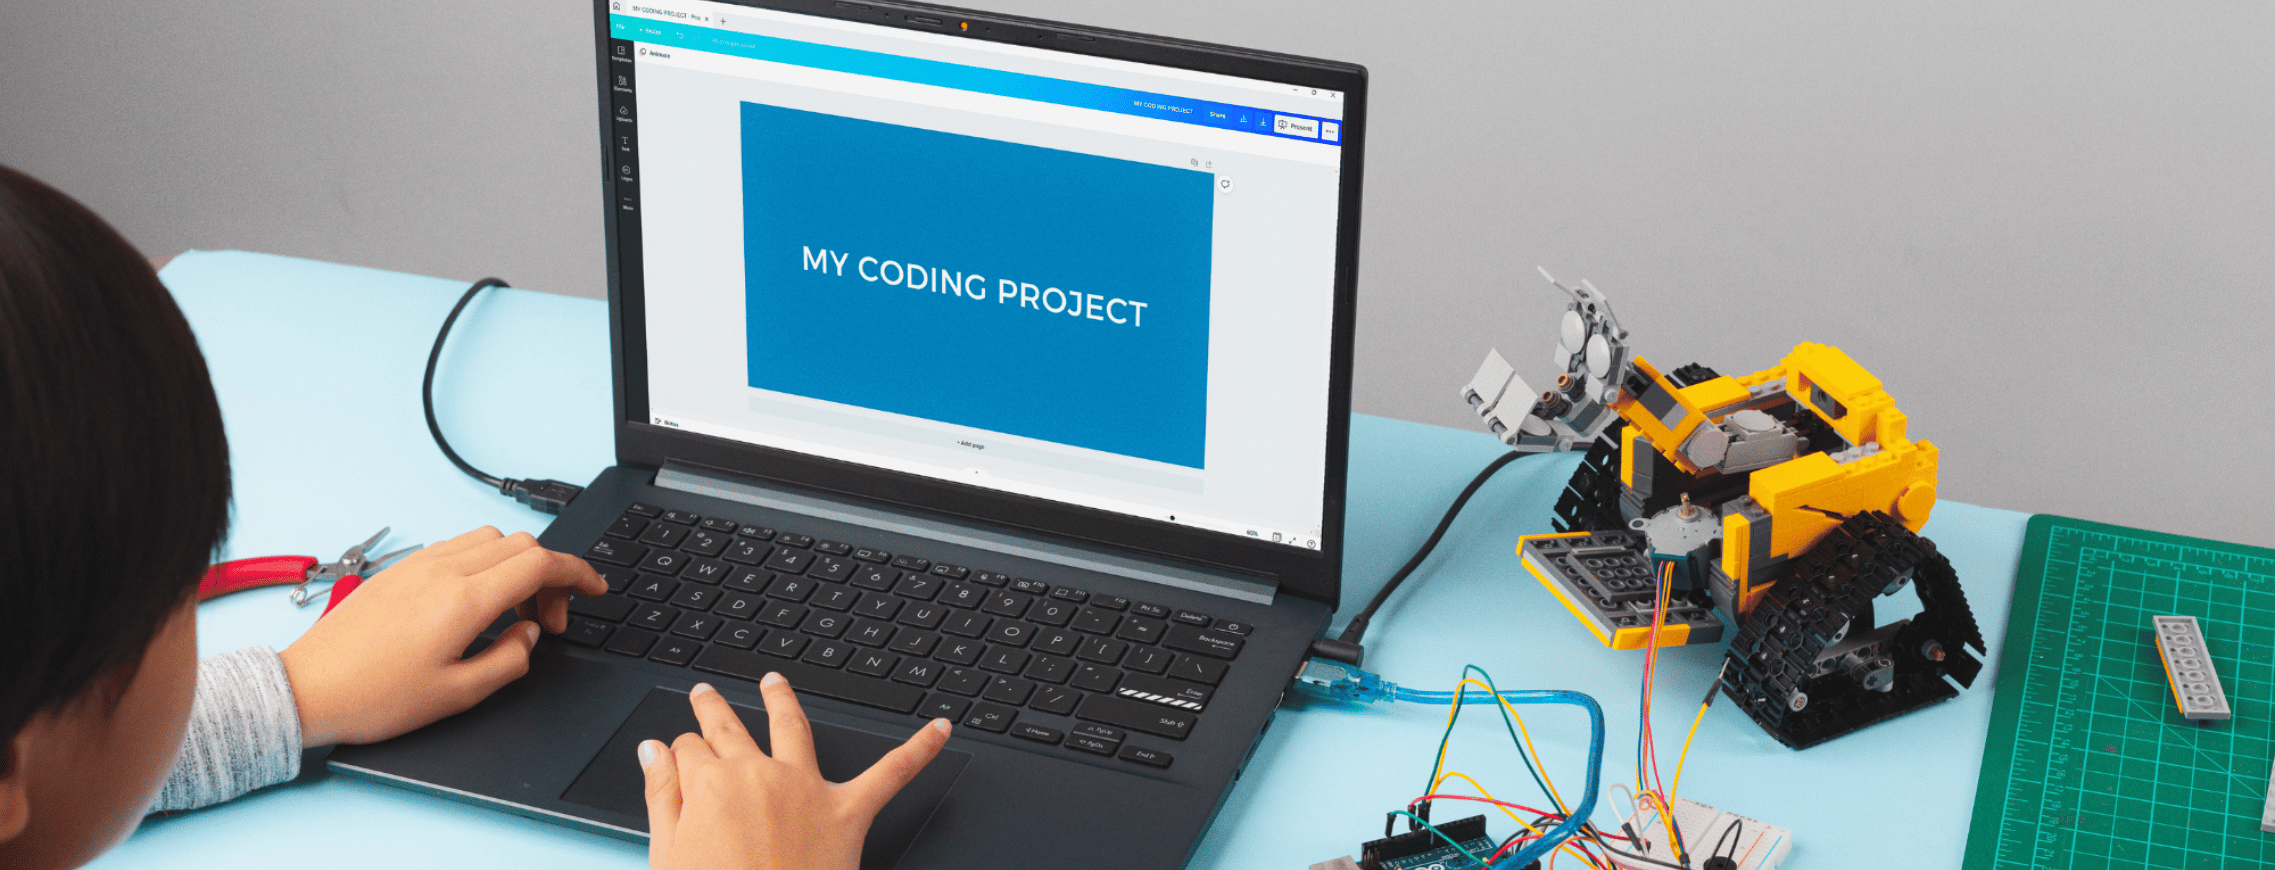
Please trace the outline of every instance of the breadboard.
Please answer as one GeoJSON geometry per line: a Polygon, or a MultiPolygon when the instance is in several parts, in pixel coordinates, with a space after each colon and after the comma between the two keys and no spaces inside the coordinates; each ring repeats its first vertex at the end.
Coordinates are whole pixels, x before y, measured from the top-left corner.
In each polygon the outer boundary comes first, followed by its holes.
{"type": "Polygon", "coordinates": [[[2275,834],[2263,833],[2275,725],[2275,551],[2042,515],[2030,519],[1997,676],[1997,688],[1964,863],[1965,870],[2020,870],[2024,868],[2237,868],[2275,865],[2275,834]],[[2163,614],[2195,616],[2233,711],[2233,719],[2204,727],[2181,718],[2159,658],[2150,619],[2163,614]]]}

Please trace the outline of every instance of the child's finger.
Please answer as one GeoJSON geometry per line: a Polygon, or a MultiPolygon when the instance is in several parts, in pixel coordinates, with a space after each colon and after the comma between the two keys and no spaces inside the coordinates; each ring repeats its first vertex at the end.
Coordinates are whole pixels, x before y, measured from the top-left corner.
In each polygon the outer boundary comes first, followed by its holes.
{"type": "Polygon", "coordinates": [[[531,652],[539,636],[538,625],[524,620],[515,624],[500,634],[496,640],[481,652],[451,667],[470,706],[528,672],[531,652]]]}
{"type": "Polygon", "coordinates": [[[681,811],[682,802],[676,756],[672,750],[660,741],[650,739],[639,744],[637,754],[644,771],[646,800],[650,824],[651,866],[666,866],[665,857],[669,854],[681,811]]]}
{"type": "Polygon", "coordinates": [[[691,707],[701,726],[704,740],[716,752],[723,756],[755,753],[758,747],[743,723],[727,701],[709,683],[698,683],[689,693],[691,707]]]}
{"type": "Polygon", "coordinates": [[[950,732],[950,725],[946,719],[936,719],[920,729],[908,740],[881,758],[861,774],[846,784],[847,789],[860,801],[863,814],[872,816],[929,764],[945,744],[950,732]]]}
{"type": "Polygon", "coordinates": [[[451,556],[478,545],[504,537],[503,533],[493,526],[483,526],[447,540],[434,543],[404,557],[395,564],[424,562],[451,556]]]}
{"type": "Polygon", "coordinates": [[[788,681],[777,673],[769,673],[760,682],[770,727],[770,755],[776,760],[796,765],[807,770],[818,770],[809,722],[788,681]]]}

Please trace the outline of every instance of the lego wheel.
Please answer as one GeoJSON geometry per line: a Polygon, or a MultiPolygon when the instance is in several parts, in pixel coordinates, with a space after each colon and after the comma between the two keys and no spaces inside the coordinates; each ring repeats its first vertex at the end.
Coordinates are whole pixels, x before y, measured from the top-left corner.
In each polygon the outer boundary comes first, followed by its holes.
{"type": "Polygon", "coordinates": [[[1589,448],[1555,504],[1553,527],[1558,532],[1623,530],[1627,524],[1620,511],[1622,492],[1619,473],[1622,432],[1626,424],[1621,420],[1607,427],[1589,448]]]}
{"type": "Polygon", "coordinates": [[[1799,750],[1958,695],[1946,678],[1969,687],[1982,665],[1965,647],[1985,653],[1982,638],[1950,563],[1932,544],[1882,512],[1866,512],[1851,516],[1806,553],[1790,561],[1766,596],[1743,621],[1727,654],[1721,686],[1771,737],[1799,750]],[[1923,609],[1916,617],[1873,626],[1873,601],[1908,584],[1914,584],[1923,609]]]}

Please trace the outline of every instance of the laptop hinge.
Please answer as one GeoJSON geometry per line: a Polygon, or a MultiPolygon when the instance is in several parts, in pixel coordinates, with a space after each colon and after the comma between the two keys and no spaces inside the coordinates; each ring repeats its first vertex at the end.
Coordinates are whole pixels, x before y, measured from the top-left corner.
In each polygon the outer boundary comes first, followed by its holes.
{"type": "Polygon", "coordinates": [[[1213,570],[1060,540],[1026,536],[976,524],[889,510],[846,499],[796,491],[717,471],[667,461],[656,473],[655,484],[663,488],[807,515],[829,520],[1061,565],[1076,570],[1117,576],[1269,605],[1277,593],[1277,583],[1223,571],[1213,570]]]}

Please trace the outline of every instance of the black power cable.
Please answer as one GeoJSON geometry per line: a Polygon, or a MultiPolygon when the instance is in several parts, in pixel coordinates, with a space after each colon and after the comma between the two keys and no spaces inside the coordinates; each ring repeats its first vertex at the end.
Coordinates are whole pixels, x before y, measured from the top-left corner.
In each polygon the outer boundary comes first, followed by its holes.
{"type": "Polygon", "coordinates": [[[447,459],[464,473],[498,489],[500,493],[543,513],[555,514],[582,492],[581,487],[556,480],[544,479],[519,480],[502,478],[482,472],[471,465],[450,446],[439,425],[432,396],[434,382],[440,356],[449,333],[463,310],[480,291],[489,287],[510,287],[505,281],[490,276],[476,282],[465,291],[443,322],[430,352],[422,385],[422,400],[427,425],[435,442],[447,459]]]}
{"type": "Polygon", "coordinates": [[[1324,638],[1314,641],[1311,648],[1312,655],[1346,663],[1355,667],[1360,666],[1363,658],[1363,646],[1359,643],[1371,618],[1414,570],[1430,555],[1468,500],[1500,469],[1524,454],[1512,451],[1502,455],[1483,468],[1451,504],[1429,537],[1414,554],[1385,584],[1365,607],[1351,620],[1338,638],[1324,638]]]}

